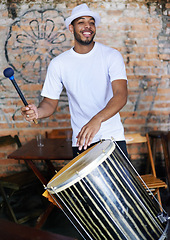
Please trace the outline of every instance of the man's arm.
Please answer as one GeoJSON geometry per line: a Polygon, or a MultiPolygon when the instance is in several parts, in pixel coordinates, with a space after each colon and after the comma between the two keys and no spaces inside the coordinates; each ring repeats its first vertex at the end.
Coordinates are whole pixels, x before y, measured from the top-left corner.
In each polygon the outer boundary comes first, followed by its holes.
{"type": "Polygon", "coordinates": [[[33,104],[29,104],[28,106],[24,107],[21,108],[21,112],[24,117],[27,121],[32,121],[34,119],[38,119],[45,118],[51,116],[54,112],[58,105],[58,100],[50,99],[45,97],[39,105],[38,108],[33,104]]]}
{"type": "Polygon", "coordinates": [[[83,126],[77,137],[77,146],[79,146],[79,150],[81,150],[84,143],[84,149],[85,149],[91,144],[92,140],[101,127],[101,123],[107,120],[112,117],[121,110],[126,103],[127,101],[128,90],[127,89],[127,80],[116,80],[112,82],[112,83],[113,96],[108,103],[105,108],[95,115],[87,124],[83,126]]]}

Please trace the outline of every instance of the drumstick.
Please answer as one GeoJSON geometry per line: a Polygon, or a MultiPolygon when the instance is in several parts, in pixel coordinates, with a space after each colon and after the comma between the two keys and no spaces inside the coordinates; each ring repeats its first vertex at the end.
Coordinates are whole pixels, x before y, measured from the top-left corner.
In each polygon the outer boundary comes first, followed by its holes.
{"type": "MultiPolygon", "coordinates": [[[[13,84],[21,99],[25,106],[29,105],[28,104],[19,87],[16,82],[14,78],[14,70],[11,68],[6,68],[3,72],[3,73],[5,77],[10,79],[12,81],[12,85],[13,84]]],[[[35,124],[39,123],[37,121],[37,119],[33,119],[33,120],[35,124]]]]}

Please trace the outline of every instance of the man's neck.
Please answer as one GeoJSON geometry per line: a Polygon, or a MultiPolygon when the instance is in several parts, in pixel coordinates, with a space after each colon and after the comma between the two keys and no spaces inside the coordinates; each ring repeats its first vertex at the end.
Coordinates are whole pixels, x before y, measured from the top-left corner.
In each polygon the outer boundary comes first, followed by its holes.
{"type": "Polygon", "coordinates": [[[95,42],[93,42],[88,45],[83,45],[77,42],[75,42],[74,51],[80,54],[85,54],[89,52],[93,49],[95,42]]]}

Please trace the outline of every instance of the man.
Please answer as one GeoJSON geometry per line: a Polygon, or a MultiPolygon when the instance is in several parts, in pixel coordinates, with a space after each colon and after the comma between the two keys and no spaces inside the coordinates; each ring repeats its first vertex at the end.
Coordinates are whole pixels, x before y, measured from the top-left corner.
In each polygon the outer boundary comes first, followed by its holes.
{"type": "Polygon", "coordinates": [[[58,100],[64,85],[67,92],[71,117],[71,123],[73,131],[72,141],[74,157],[78,151],[86,150],[92,144],[104,139],[114,138],[126,154],[126,145],[124,135],[124,130],[120,119],[119,112],[127,102],[127,79],[123,59],[120,53],[116,50],[94,41],[96,31],[96,27],[100,21],[100,15],[90,10],[86,4],[81,4],[73,9],[71,16],[65,20],[66,26],[74,36],[74,47],[56,57],[50,62],[42,92],[41,94],[44,98],[37,108],[32,103],[27,107],[22,107],[22,113],[27,121],[32,121],[34,118],[39,119],[49,117],[55,110],[58,104],[58,100]]]}

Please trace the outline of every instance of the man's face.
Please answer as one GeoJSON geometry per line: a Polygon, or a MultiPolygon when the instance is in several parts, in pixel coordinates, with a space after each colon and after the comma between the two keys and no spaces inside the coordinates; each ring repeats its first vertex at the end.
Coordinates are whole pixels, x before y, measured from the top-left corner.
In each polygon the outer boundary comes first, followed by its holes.
{"type": "Polygon", "coordinates": [[[96,32],[95,22],[94,18],[87,16],[82,16],[84,17],[80,17],[74,20],[69,26],[70,31],[74,34],[75,40],[79,43],[83,45],[89,45],[93,40],[95,36],[96,32]]]}

